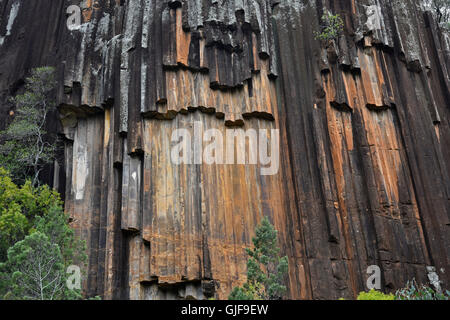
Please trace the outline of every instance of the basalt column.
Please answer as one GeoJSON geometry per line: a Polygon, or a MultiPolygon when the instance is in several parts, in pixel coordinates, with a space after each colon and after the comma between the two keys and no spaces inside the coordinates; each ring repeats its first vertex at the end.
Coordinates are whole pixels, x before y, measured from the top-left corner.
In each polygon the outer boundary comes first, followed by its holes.
{"type": "MultiPolygon", "coordinates": [[[[277,229],[282,252],[289,257],[288,297],[295,299],[324,299],[351,298],[366,288],[367,266],[376,265],[381,268],[383,290],[395,290],[413,278],[425,283],[432,266],[445,287],[449,287],[450,229],[449,38],[416,0],[351,0],[347,1],[255,0],[183,0],[100,0],[96,1],[2,0],[0,6],[0,128],[10,121],[13,109],[6,99],[22,89],[27,72],[35,66],[54,65],[57,71],[59,116],[54,127],[65,141],[64,159],[55,164],[66,177],[48,177],[65,195],[65,208],[78,235],[86,240],[89,256],[84,291],[89,295],[101,295],[106,299],[141,299],[226,298],[232,288],[245,282],[247,256],[243,248],[250,247],[254,229],[263,216],[268,216],[277,229]],[[191,164],[176,164],[171,157],[172,135],[179,128],[196,139],[197,135],[213,128],[224,137],[231,128],[279,134],[279,169],[275,175],[261,175],[264,164],[209,164],[202,161],[191,164]],[[319,29],[321,16],[328,11],[343,17],[344,29],[337,39],[320,41],[313,36],[319,29]],[[81,25],[69,31],[66,24],[68,5],[79,5],[82,9],[81,25]]],[[[240,147],[250,150],[249,138],[240,147]]],[[[268,144],[278,138],[269,134],[268,144]]]]}

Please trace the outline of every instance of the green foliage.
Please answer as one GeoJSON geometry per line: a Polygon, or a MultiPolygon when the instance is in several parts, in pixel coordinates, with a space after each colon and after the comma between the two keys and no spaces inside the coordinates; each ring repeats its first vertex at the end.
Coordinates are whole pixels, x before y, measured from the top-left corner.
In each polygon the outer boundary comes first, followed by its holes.
{"type": "MultiPolygon", "coordinates": [[[[447,290],[445,293],[439,293],[432,289],[432,288],[425,285],[419,285],[414,279],[408,282],[405,288],[400,289],[394,294],[385,294],[379,291],[373,289],[368,292],[362,292],[358,295],[357,300],[450,300],[450,291],[447,290]]],[[[346,300],[342,298],[338,300],[346,300]]]]}
{"type": "Polygon", "coordinates": [[[256,230],[256,235],[253,239],[254,248],[246,250],[249,257],[247,264],[247,281],[242,288],[234,288],[229,296],[229,300],[272,300],[281,299],[286,292],[285,277],[288,271],[288,261],[287,257],[279,257],[280,250],[278,246],[277,237],[277,232],[274,227],[270,222],[266,216],[256,230]]]}
{"type": "Polygon", "coordinates": [[[15,117],[6,130],[0,133],[0,297],[7,299],[81,299],[80,290],[69,290],[66,285],[67,276],[66,271],[68,266],[75,263],[82,264],[86,260],[84,244],[76,239],[73,230],[69,227],[68,218],[63,211],[59,194],[45,185],[40,186],[38,178],[43,167],[53,161],[56,148],[55,140],[45,130],[49,113],[56,107],[52,98],[55,86],[54,69],[49,67],[33,69],[30,77],[26,79],[25,92],[10,100],[15,104],[15,117]],[[9,170],[13,176],[14,182],[9,174],[9,170]],[[21,186],[14,183],[19,182],[21,186]]]}
{"type": "Polygon", "coordinates": [[[8,249],[7,259],[5,263],[0,264],[0,288],[4,291],[0,291],[5,299],[23,300],[46,300],[69,299],[81,299],[81,292],[75,289],[71,290],[65,285],[68,278],[66,271],[68,266],[76,262],[80,264],[84,263],[86,259],[84,243],[76,239],[73,231],[68,224],[68,218],[60,207],[54,206],[43,217],[37,217],[35,226],[30,235],[26,236],[24,240],[18,242],[8,249]]]}
{"type": "Polygon", "coordinates": [[[61,298],[61,294],[64,290],[64,266],[60,250],[57,244],[51,242],[47,236],[40,232],[34,232],[23,240],[18,242],[8,250],[8,260],[2,267],[5,273],[9,283],[6,298],[10,299],[39,300],[49,300],[61,298]]]}
{"type": "Polygon", "coordinates": [[[15,184],[6,170],[0,167],[0,262],[5,261],[8,248],[18,241],[23,240],[24,237],[29,234],[35,224],[35,219],[41,215],[46,215],[52,206],[61,206],[62,202],[58,193],[47,186],[33,187],[28,180],[24,185],[20,187],[15,184]]]}
{"type": "Polygon", "coordinates": [[[262,300],[264,299],[260,297],[263,295],[264,287],[260,284],[249,282],[245,283],[243,287],[234,287],[228,298],[230,300],[262,300]]]}
{"type": "Polygon", "coordinates": [[[358,295],[357,300],[395,300],[395,296],[392,294],[385,294],[381,292],[374,289],[373,289],[368,292],[362,292],[358,295]]]}
{"type": "Polygon", "coordinates": [[[76,264],[82,267],[86,259],[84,243],[76,238],[68,223],[69,220],[62,208],[62,202],[58,193],[47,186],[33,187],[29,180],[21,187],[17,186],[11,179],[6,170],[0,167],[0,298],[9,299],[77,299],[81,298],[80,290],[69,290],[66,285],[67,275],[66,270],[69,265],[76,264]]]}
{"type": "Polygon", "coordinates": [[[314,33],[316,41],[317,40],[327,41],[332,40],[336,40],[343,31],[344,29],[344,23],[342,19],[339,14],[334,15],[329,12],[323,15],[321,19],[322,24],[321,27],[321,32],[316,32],[314,33]]]}
{"type": "Polygon", "coordinates": [[[11,172],[16,182],[22,183],[30,176],[34,187],[39,184],[38,176],[43,167],[53,161],[56,148],[56,144],[48,142],[54,140],[45,130],[46,123],[49,112],[55,108],[55,103],[52,98],[52,96],[56,83],[54,77],[54,68],[48,67],[40,67],[32,70],[31,76],[26,79],[25,92],[11,99],[16,108],[15,112],[15,116],[12,122],[5,131],[0,132],[0,136],[2,143],[0,146],[0,165],[11,172]]]}
{"type": "Polygon", "coordinates": [[[430,287],[426,286],[422,284],[421,285],[417,284],[416,280],[414,279],[408,282],[405,288],[401,289],[396,292],[396,300],[449,300],[450,296],[450,291],[447,290],[446,293],[438,293],[430,287]]]}
{"type": "Polygon", "coordinates": [[[45,215],[36,217],[35,228],[37,232],[40,232],[48,236],[50,242],[57,245],[60,249],[65,268],[75,263],[84,263],[86,259],[85,250],[86,250],[84,242],[76,238],[74,231],[68,224],[69,218],[64,212],[61,206],[53,206],[45,215]]]}

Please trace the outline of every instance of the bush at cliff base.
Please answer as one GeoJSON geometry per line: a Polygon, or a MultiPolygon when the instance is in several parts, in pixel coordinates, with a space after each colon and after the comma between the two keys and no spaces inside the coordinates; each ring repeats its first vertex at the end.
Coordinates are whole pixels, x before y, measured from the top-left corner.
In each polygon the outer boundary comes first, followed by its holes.
{"type": "Polygon", "coordinates": [[[36,222],[37,217],[45,216],[52,207],[62,207],[62,202],[58,193],[45,185],[38,187],[33,187],[29,179],[21,187],[15,184],[6,170],[0,167],[0,263],[5,261],[8,248],[17,242],[24,239],[26,235],[30,234],[36,222]]]}
{"type": "Polygon", "coordinates": [[[405,288],[401,289],[396,292],[396,300],[450,300],[450,291],[446,290],[445,292],[438,292],[429,287],[422,284],[418,284],[414,278],[413,280],[408,282],[405,288]]]}
{"type": "Polygon", "coordinates": [[[33,187],[29,181],[20,187],[13,183],[7,171],[0,167],[0,299],[31,300],[81,299],[80,289],[69,289],[66,284],[68,277],[66,270],[68,266],[76,263],[82,268],[86,257],[84,243],[76,239],[73,230],[69,227],[68,219],[62,208],[62,202],[58,193],[47,186],[33,187]]]}
{"type": "MultiPolygon", "coordinates": [[[[395,294],[385,294],[379,291],[373,289],[368,292],[362,292],[358,295],[357,300],[450,300],[450,291],[446,290],[443,292],[438,292],[428,286],[422,284],[418,284],[415,279],[408,282],[405,288],[399,289],[395,294]]],[[[345,300],[344,298],[339,300],[345,300]]]]}
{"type": "Polygon", "coordinates": [[[241,287],[235,287],[229,296],[228,300],[277,300],[282,299],[287,289],[285,285],[288,268],[288,260],[286,256],[280,258],[280,249],[278,246],[277,231],[267,217],[263,217],[260,225],[256,228],[255,235],[252,239],[254,246],[252,249],[245,249],[249,257],[247,264],[247,282],[241,287]]]}
{"type": "Polygon", "coordinates": [[[395,296],[392,294],[385,294],[379,291],[373,289],[368,292],[362,292],[358,295],[357,300],[395,300],[395,296]]]}

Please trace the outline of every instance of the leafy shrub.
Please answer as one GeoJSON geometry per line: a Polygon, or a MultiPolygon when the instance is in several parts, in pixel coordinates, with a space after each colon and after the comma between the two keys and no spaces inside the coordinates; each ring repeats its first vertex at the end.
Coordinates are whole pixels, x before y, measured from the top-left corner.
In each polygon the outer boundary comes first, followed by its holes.
{"type": "Polygon", "coordinates": [[[41,217],[37,217],[35,226],[25,238],[8,249],[6,262],[0,264],[0,294],[4,299],[25,300],[38,300],[81,299],[81,291],[77,289],[70,289],[66,285],[69,276],[66,272],[67,267],[75,262],[83,264],[86,258],[84,242],[76,239],[74,232],[68,224],[68,218],[64,213],[61,207],[54,207],[41,217]]]}
{"type": "Polygon", "coordinates": [[[446,293],[438,293],[430,287],[426,286],[422,284],[418,285],[415,279],[411,280],[413,281],[408,281],[406,288],[401,289],[396,292],[396,300],[449,300],[450,296],[450,291],[447,290],[446,293]]]}
{"type": "Polygon", "coordinates": [[[343,32],[344,27],[344,23],[342,19],[339,14],[334,15],[329,12],[323,15],[321,19],[322,23],[321,28],[321,32],[315,32],[314,34],[316,40],[321,40],[325,41],[337,39],[339,35],[343,32]]]}
{"type": "Polygon", "coordinates": [[[230,300],[280,300],[286,291],[286,287],[284,284],[285,277],[288,271],[288,261],[287,257],[279,257],[280,250],[278,246],[277,237],[277,232],[274,227],[270,222],[266,216],[256,230],[256,235],[252,240],[254,245],[254,249],[246,249],[247,253],[250,257],[247,263],[247,281],[243,287],[234,288],[228,299],[230,300]]]}
{"type": "Polygon", "coordinates": [[[46,235],[40,232],[34,232],[23,240],[18,242],[8,250],[8,258],[7,263],[3,264],[0,268],[6,271],[3,278],[8,281],[6,298],[10,299],[41,300],[52,300],[58,297],[64,286],[64,266],[60,250],[57,244],[52,243],[46,235]]]}
{"type": "Polygon", "coordinates": [[[53,206],[61,206],[62,202],[58,193],[47,186],[33,187],[29,180],[24,185],[20,187],[15,184],[6,170],[0,167],[0,262],[5,261],[7,249],[15,243],[24,239],[25,236],[29,234],[35,224],[35,219],[40,216],[46,215],[53,206]]]}
{"type": "Polygon", "coordinates": [[[368,292],[362,292],[358,295],[357,300],[395,300],[395,296],[392,294],[385,294],[381,292],[374,289],[373,289],[368,292]]]}
{"type": "Polygon", "coordinates": [[[77,239],[69,225],[69,220],[62,208],[62,202],[58,193],[47,186],[33,187],[29,180],[20,188],[11,179],[8,172],[0,167],[0,299],[31,299],[35,300],[64,299],[81,299],[80,290],[67,288],[66,283],[68,277],[66,270],[68,266],[77,263],[82,267],[86,259],[84,242],[77,239]]]}
{"type": "MultiPolygon", "coordinates": [[[[361,292],[358,296],[357,300],[450,300],[450,291],[447,290],[445,293],[439,293],[432,289],[432,288],[422,284],[419,286],[414,278],[413,280],[408,282],[405,288],[399,289],[395,294],[385,294],[379,291],[373,289],[368,292],[361,292]]],[[[346,300],[341,298],[340,300],[346,300]]]]}

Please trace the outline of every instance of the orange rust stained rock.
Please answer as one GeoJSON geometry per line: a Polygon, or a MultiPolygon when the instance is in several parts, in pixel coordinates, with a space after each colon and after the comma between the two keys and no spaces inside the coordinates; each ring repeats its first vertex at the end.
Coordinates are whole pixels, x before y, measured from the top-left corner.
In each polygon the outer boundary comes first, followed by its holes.
{"type": "Polygon", "coordinates": [[[177,56],[177,63],[187,67],[188,65],[189,46],[190,42],[190,33],[184,32],[182,28],[182,16],[181,7],[176,10],[176,34],[177,56]]]}
{"type": "MultiPolygon", "coordinates": [[[[84,22],[88,22],[91,21],[93,12],[101,9],[100,1],[98,0],[85,0],[84,3],[84,7],[82,7],[82,11],[84,19],[84,22]]],[[[115,1],[119,1],[121,0],[117,0],[115,1]]]]}
{"type": "Polygon", "coordinates": [[[104,137],[103,142],[105,148],[109,143],[110,141],[111,127],[111,111],[110,109],[106,109],[104,119],[105,119],[104,130],[104,137]]]}
{"type": "Polygon", "coordinates": [[[89,22],[91,19],[93,7],[92,9],[92,1],[94,0],[86,0],[86,6],[87,7],[83,8],[83,12],[84,20],[85,22],[89,22]]]}
{"type": "Polygon", "coordinates": [[[232,91],[228,90],[214,90],[210,88],[208,76],[202,73],[190,71],[191,70],[166,71],[166,87],[170,88],[169,91],[167,104],[161,105],[159,113],[152,115],[158,118],[170,117],[180,112],[185,112],[189,109],[201,109],[206,108],[208,112],[215,111],[216,113],[224,115],[226,124],[233,124],[238,121],[243,124],[243,116],[250,117],[259,117],[273,119],[274,105],[276,105],[275,85],[269,80],[267,72],[267,63],[265,63],[260,73],[254,76],[252,82],[253,96],[249,98],[249,88],[247,83],[241,88],[237,88],[232,91]]]}
{"type": "MultiPolygon", "coordinates": [[[[264,194],[271,194],[270,199],[262,198],[257,188],[259,175],[257,167],[240,165],[236,166],[221,165],[217,166],[200,165],[196,171],[190,166],[182,165],[178,167],[170,164],[170,148],[167,148],[172,131],[195,121],[202,121],[204,128],[225,128],[220,120],[212,116],[197,112],[186,115],[179,115],[172,121],[157,122],[149,120],[145,122],[146,132],[145,136],[150,137],[146,149],[154,160],[144,172],[158,167],[149,174],[153,182],[152,189],[155,193],[152,212],[151,226],[143,226],[148,230],[156,230],[151,233],[146,232],[146,240],[150,243],[154,264],[151,273],[167,276],[193,280],[205,276],[201,267],[205,262],[198,261],[196,257],[204,257],[204,251],[208,251],[212,278],[221,282],[219,297],[225,297],[230,288],[232,279],[241,279],[246,256],[236,252],[236,245],[240,248],[250,244],[249,224],[253,226],[263,213],[277,212],[282,198],[279,178],[265,178],[264,194]],[[205,221],[197,221],[195,202],[200,195],[202,199],[209,199],[204,203],[205,221]],[[186,258],[173,260],[166,255],[173,250],[178,253],[173,256],[186,258]],[[200,187],[193,184],[191,179],[199,179],[201,183],[200,187]],[[231,266],[228,271],[219,266],[231,266]],[[244,243],[238,242],[234,239],[243,239],[244,243]],[[261,200],[264,204],[262,208],[259,204],[261,200]],[[268,212],[263,207],[272,208],[268,212]],[[205,249],[204,238],[208,242],[205,249]],[[239,265],[239,269],[233,268],[239,265]]],[[[261,120],[248,120],[252,126],[262,128],[261,120]]]]}

